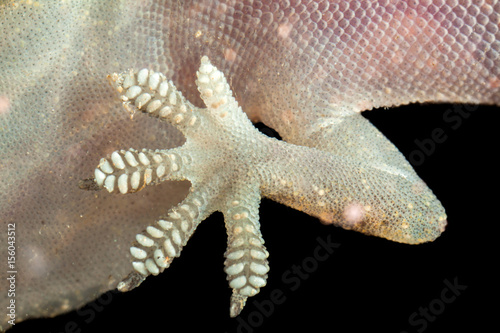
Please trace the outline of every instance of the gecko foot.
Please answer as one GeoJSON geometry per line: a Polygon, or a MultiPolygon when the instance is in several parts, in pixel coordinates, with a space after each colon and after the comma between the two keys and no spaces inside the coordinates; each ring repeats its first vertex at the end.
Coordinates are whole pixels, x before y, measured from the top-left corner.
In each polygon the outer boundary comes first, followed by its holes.
{"type": "Polygon", "coordinates": [[[224,75],[210,63],[207,57],[202,57],[196,83],[206,108],[199,108],[190,103],[163,74],[146,69],[110,75],[109,79],[129,113],[139,111],[171,124],[181,131],[187,139],[184,145],[170,149],[137,149],[119,150],[102,159],[94,173],[94,185],[88,181],[81,183],[85,189],[104,188],[111,192],[126,194],[139,191],[149,185],[158,184],[166,180],[189,180],[191,184],[190,192],[184,200],[136,236],[130,251],[134,272],[118,286],[124,292],[136,286],[149,275],[156,275],[169,267],[174,258],[178,257],[199,224],[214,211],[221,211],[224,216],[228,238],[224,267],[232,291],[230,316],[238,316],[249,297],[256,295],[266,284],[269,269],[268,256],[260,230],[258,211],[261,197],[267,197],[317,217],[327,223],[400,242],[414,244],[434,240],[443,230],[446,216],[440,203],[428,188],[417,178],[385,168],[370,160],[356,159],[356,155],[342,156],[315,148],[295,145],[265,136],[254,127],[235,99],[224,75]]]}
{"type": "Polygon", "coordinates": [[[136,236],[130,251],[134,272],[118,285],[118,290],[127,291],[137,286],[149,275],[156,275],[169,267],[173,259],[178,256],[200,222],[214,211],[222,211],[225,217],[228,239],[228,248],[225,254],[225,268],[233,295],[231,299],[230,316],[236,316],[242,310],[247,298],[258,293],[261,287],[265,286],[269,267],[267,263],[268,253],[263,244],[258,217],[258,209],[261,196],[257,170],[251,163],[232,164],[227,161],[234,160],[244,162],[248,147],[242,147],[235,137],[252,135],[254,143],[268,139],[257,131],[239,107],[223,74],[214,67],[207,58],[203,56],[196,83],[207,109],[197,108],[184,98],[171,81],[167,81],[164,75],[146,69],[110,75],[109,80],[119,93],[125,107],[130,112],[140,111],[175,125],[186,137],[186,143],[180,147],[162,150],[137,149],[119,150],[102,159],[95,170],[93,182],[86,180],[79,185],[86,189],[104,188],[111,192],[126,194],[139,191],[145,187],[167,180],[189,180],[192,185],[190,193],[182,202],[136,236]],[[235,157],[221,158],[229,153],[235,157]]]}

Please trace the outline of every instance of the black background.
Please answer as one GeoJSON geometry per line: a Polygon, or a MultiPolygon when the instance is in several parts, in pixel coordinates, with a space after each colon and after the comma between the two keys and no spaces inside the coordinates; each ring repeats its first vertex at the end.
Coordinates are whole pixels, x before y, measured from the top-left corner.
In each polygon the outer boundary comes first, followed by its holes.
{"type": "Polygon", "coordinates": [[[110,292],[82,309],[51,319],[30,320],[17,325],[11,332],[88,332],[121,331],[167,332],[212,330],[218,332],[285,332],[303,330],[310,332],[445,332],[466,331],[485,332],[498,329],[498,276],[494,267],[498,265],[497,241],[499,236],[498,199],[498,141],[496,137],[500,120],[498,107],[478,107],[443,105],[413,105],[394,109],[369,111],[364,114],[407,156],[416,156],[414,152],[418,147],[414,140],[428,140],[436,129],[441,129],[446,136],[445,142],[436,143],[433,152],[425,155],[423,161],[415,166],[418,173],[440,199],[448,214],[448,228],[435,242],[416,246],[400,244],[321,224],[315,218],[265,199],[261,203],[261,223],[271,267],[267,286],[256,296],[249,300],[239,319],[229,319],[230,293],[223,268],[226,237],[222,215],[215,214],[201,224],[179,258],[161,276],[149,278],[137,289],[125,294],[110,292]],[[314,259],[315,248],[322,242],[317,239],[341,244],[324,262],[314,259]],[[458,296],[449,291],[445,280],[462,286],[458,296]],[[300,276],[293,272],[294,267],[305,265],[310,273],[300,276]],[[427,319],[420,314],[421,309],[434,307],[427,319]],[[444,114],[455,117],[453,121],[443,119],[444,114]]]}

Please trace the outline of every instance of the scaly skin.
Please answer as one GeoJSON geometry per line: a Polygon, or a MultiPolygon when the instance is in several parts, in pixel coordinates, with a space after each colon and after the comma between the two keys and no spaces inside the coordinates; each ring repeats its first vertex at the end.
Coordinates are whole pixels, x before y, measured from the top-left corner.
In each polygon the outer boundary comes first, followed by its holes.
{"type": "Polygon", "coordinates": [[[113,74],[110,78],[127,108],[133,112],[137,109],[174,125],[186,136],[186,143],[178,148],[152,151],[145,149],[113,152],[108,159],[102,159],[95,173],[95,183],[111,192],[129,193],[166,180],[189,180],[192,185],[190,193],[179,205],[170,209],[169,213],[136,237],[136,243],[131,248],[135,272],[117,286],[120,291],[128,291],[139,285],[146,276],[160,274],[178,256],[200,222],[216,210],[223,211],[229,240],[225,264],[230,286],[233,290],[230,311],[232,318],[240,313],[248,296],[254,296],[265,285],[269,268],[267,261],[268,253],[263,244],[258,217],[258,208],[261,196],[267,197],[318,217],[328,223],[401,242],[414,244],[434,240],[444,229],[446,216],[440,203],[422,181],[395,165],[381,170],[378,164],[346,158],[313,148],[294,145],[265,136],[254,127],[238,105],[222,73],[203,56],[196,83],[207,109],[200,109],[189,103],[163,75],[143,69],[136,73],[113,74]],[[308,171],[313,166],[320,168],[321,173],[308,171]],[[348,183],[344,178],[343,174],[349,175],[348,183]]]}
{"type": "MultiPolygon", "coordinates": [[[[17,279],[17,322],[30,317],[53,316],[79,307],[112,289],[132,271],[129,249],[131,240],[167,209],[178,205],[189,193],[189,182],[167,182],[132,195],[120,196],[78,190],[77,180],[89,176],[99,159],[117,149],[139,147],[168,149],[183,145],[185,137],[171,125],[140,115],[130,121],[106,80],[108,73],[143,67],[165,74],[193,105],[202,106],[194,79],[201,57],[207,54],[213,63],[226,77],[239,104],[252,121],[261,121],[278,131],[285,142],[330,153],[345,161],[358,159],[384,174],[404,175],[412,183],[420,183],[412,168],[390,142],[358,113],[376,107],[387,107],[416,102],[434,102],[500,104],[500,42],[499,21],[500,5],[498,1],[272,1],[91,1],[0,1],[0,180],[0,213],[2,226],[17,222],[16,236],[21,242],[16,253],[17,279]]],[[[324,221],[341,224],[344,219],[354,225],[366,212],[364,205],[347,206],[340,200],[336,219],[324,214],[321,197],[330,193],[317,167],[305,169],[323,185],[304,191],[314,194],[306,204],[296,204],[294,196],[275,195],[275,199],[319,217],[324,221]]],[[[346,193],[366,190],[362,179],[346,173],[334,182],[346,193]]],[[[386,200],[370,206],[373,213],[395,212],[386,200]]],[[[6,271],[0,271],[0,289],[4,290],[6,271]]],[[[289,178],[279,175],[279,186],[287,186],[289,178]]],[[[7,318],[2,316],[0,327],[5,330],[7,318]]],[[[0,304],[5,304],[9,297],[2,293],[0,304]]],[[[5,246],[0,254],[7,258],[5,246]]]]}

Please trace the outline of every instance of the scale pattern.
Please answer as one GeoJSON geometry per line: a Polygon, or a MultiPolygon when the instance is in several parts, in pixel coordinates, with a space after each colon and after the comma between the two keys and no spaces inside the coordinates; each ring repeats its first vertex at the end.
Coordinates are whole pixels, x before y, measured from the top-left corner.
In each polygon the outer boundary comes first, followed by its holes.
{"type": "MultiPolygon", "coordinates": [[[[384,227],[373,222],[361,224],[358,217],[409,211],[408,201],[395,201],[389,210],[387,201],[350,205],[340,199],[334,215],[324,214],[331,185],[345,193],[371,194],[377,188],[390,198],[398,183],[385,183],[375,174],[405,180],[407,193],[425,193],[414,209],[435,199],[394,146],[358,113],[372,108],[419,102],[447,102],[500,104],[500,3],[496,1],[317,1],[301,0],[189,1],[58,1],[6,0],[0,2],[0,174],[0,224],[17,222],[17,238],[26,240],[17,250],[18,281],[18,320],[40,316],[51,316],[76,308],[117,286],[131,272],[133,259],[129,249],[137,234],[150,238],[142,231],[169,208],[196,207],[195,201],[186,203],[190,189],[189,182],[171,181],[125,196],[79,190],[77,181],[89,176],[101,156],[119,155],[126,166],[109,181],[107,188],[120,192],[133,192],[148,184],[146,159],[158,170],[157,154],[171,163],[163,176],[151,172],[151,184],[175,173],[170,155],[180,162],[184,156],[158,154],[157,149],[171,149],[185,144],[182,126],[190,126],[181,109],[172,108],[171,117],[184,116],[176,127],[137,113],[132,122],[105,76],[131,68],[147,68],[149,73],[161,73],[140,90],[142,95],[163,82],[186,97],[186,107],[203,107],[194,78],[201,58],[205,54],[227,79],[239,105],[252,121],[262,121],[277,130],[286,142],[315,149],[337,157],[341,174],[315,172],[319,167],[304,166],[303,172],[316,180],[316,187],[302,188],[311,200],[296,206],[293,192],[299,181],[286,182],[280,174],[265,188],[267,196],[318,217],[324,221],[373,234],[384,227]],[[369,166],[371,177],[353,178],[351,166],[361,160],[369,166]],[[128,147],[146,147],[133,151],[128,147]],[[289,188],[291,196],[282,193],[289,188]]],[[[237,260],[238,242],[226,252],[226,271],[237,280],[240,260],[249,260],[251,252],[237,260]]],[[[256,227],[256,206],[249,206],[248,197],[240,196],[233,210],[249,207],[248,225],[256,227]]],[[[106,187],[107,174],[103,163],[95,177],[106,187]]],[[[207,211],[224,210],[223,203],[204,202],[207,211]]],[[[299,149],[295,158],[311,163],[313,156],[299,149]]],[[[437,223],[425,240],[434,238],[443,226],[437,223]]],[[[203,170],[199,160],[190,160],[192,170],[203,170]]],[[[241,232],[250,240],[253,228],[242,226],[241,232]]],[[[213,197],[215,189],[198,189],[203,193],[213,197]]],[[[0,290],[7,279],[0,272],[0,290]]],[[[7,328],[6,318],[1,317],[0,328],[7,328]]],[[[230,245],[239,237],[229,234],[230,245]]],[[[426,234],[417,222],[414,229],[426,234]]],[[[4,304],[6,295],[0,295],[0,304],[4,304]]],[[[230,139],[238,143],[242,135],[230,139]]],[[[146,103],[153,109],[153,99],[146,103]]]]}
{"type": "Polygon", "coordinates": [[[260,185],[264,179],[254,176],[241,165],[254,165],[261,157],[249,153],[254,145],[266,147],[265,141],[272,141],[256,130],[239,107],[222,73],[211,64],[207,57],[203,57],[197,76],[197,85],[207,109],[200,109],[185,100],[172,83],[166,80],[163,74],[143,69],[136,73],[132,71],[121,74],[113,74],[110,78],[126,108],[131,112],[139,110],[151,116],[173,124],[186,136],[187,142],[179,148],[149,152],[145,150],[139,153],[133,149],[112,153],[108,159],[103,158],[95,172],[95,181],[98,186],[106,188],[110,192],[117,190],[123,194],[134,192],[147,185],[166,180],[188,180],[192,183],[191,193],[178,206],[174,207],[163,217],[135,237],[136,242],[130,249],[135,271],[117,286],[120,291],[127,291],[136,287],[149,275],[157,275],[169,266],[173,259],[178,256],[199,223],[217,209],[224,212],[229,239],[225,265],[230,287],[234,290],[229,311],[232,317],[238,315],[245,304],[247,297],[257,294],[260,288],[265,286],[269,267],[266,260],[268,255],[259,229],[258,210],[260,199],[260,185]],[[220,163],[207,161],[225,161],[239,159],[238,165],[221,166],[220,163]],[[235,143],[234,136],[247,138],[235,143]]]}
{"type": "MultiPolygon", "coordinates": [[[[186,143],[182,147],[152,152],[143,149],[139,154],[135,149],[115,151],[107,158],[103,158],[95,170],[95,183],[111,192],[129,193],[137,191],[147,185],[166,180],[188,180],[192,183],[191,192],[184,201],[135,237],[136,242],[130,249],[135,271],[117,286],[120,291],[128,291],[136,287],[149,275],[157,275],[169,266],[173,259],[178,256],[199,223],[214,211],[219,210],[224,213],[229,241],[225,264],[230,286],[233,290],[230,311],[232,318],[240,313],[248,297],[253,296],[265,285],[269,267],[266,260],[268,256],[259,228],[258,209],[261,196],[268,197],[318,217],[324,222],[401,242],[414,244],[433,240],[443,231],[446,224],[444,209],[429,189],[415,176],[404,171],[392,173],[364,161],[348,159],[313,148],[284,143],[267,137],[256,130],[238,105],[223,74],[203,56],[196,83],[207,109],[197,108],[183,98],[171,83],[163,79],[165,75],[145,69],[110,75],[111,80],[126,108],[133,113],[137,110],[175,125],[186,136],[186,143]],[[310,166],[321,166],[321,173],[308,171],[310,166]]],[[[399,165],[391,165],[397,170],[399,165]]]]}

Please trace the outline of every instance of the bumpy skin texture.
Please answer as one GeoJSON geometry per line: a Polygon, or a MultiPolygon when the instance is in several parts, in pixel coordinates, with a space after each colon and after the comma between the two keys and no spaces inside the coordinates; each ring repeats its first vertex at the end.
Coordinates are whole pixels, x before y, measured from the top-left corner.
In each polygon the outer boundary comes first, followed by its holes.
{"type": "MultiPolygon", "coordinates": [[[[43,2],[4,1],[0,5],[0,58],[3,74],[0,78],[0,211],[2,225],[16,222],[18,240],[16,265],[23,274],[18,276],[17,312],[19,321],[30,316],[52,316],[86,303],[124,279],[132,270],[129,248],[136,235],[188,194],[189,183],[168,183],[131,195],[122,196],[80,191],[76,185],[78,180],[89,176],[100,158],[117,149],[140,148],[165,149],[181,145],[185,138],[173,127],[138,114],[132,122],[106,80],[108,74],[130,68],[147,68],[164,73],[193,105],[203,106],[194,82],[201,56],[206,55],[226,77],[239,104],[253,122],[260,120],[278,131],[286,142],[313,147],[343,159],[343,163],[327,181],[344,181],[343,188],[359,194],[363,188],[346,166],[348,160],[360,161],[387,175],[397,175],[418,184],[422,184],[409,165],[388,141],[357,112],[377,107],[429,101],[500,104],[500,64],[499,1],[483,1],[460,4],[455,1],[390,2],[326,1],[194,1],[177,2],[121,1],[110,4],[99,1],[43,2]],[[92,239],[92,252],[86,251],[92,239]]],[[[289,198],[270,194],[272,198],[330,221],[310,201],[302,207],[289,198]]],[[[390,202],[379,200],[376,208],[391,214],[390,202]]],[[[348,221],[339,210],[336,222],[348,221]]],[[[3,270],[0,274],[2,284],[6,282],[3,270]]],[[[408,186],[406,195],[415,195],[408,186]]]]}

